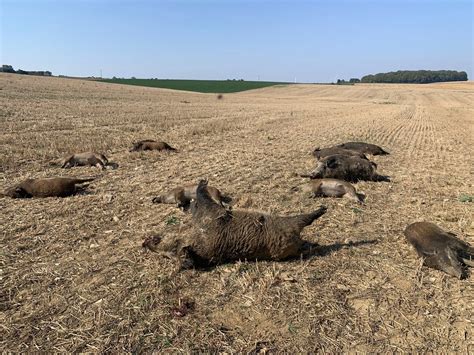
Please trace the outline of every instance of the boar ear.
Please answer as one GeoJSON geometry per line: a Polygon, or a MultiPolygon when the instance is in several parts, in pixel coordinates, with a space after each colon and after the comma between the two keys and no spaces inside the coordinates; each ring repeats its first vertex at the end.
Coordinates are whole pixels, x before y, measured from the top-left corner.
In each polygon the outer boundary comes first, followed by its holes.
{"type": "Polygon", "coordinates": [[[332,169],[337,167],[338,165],[337,160],[336,158],[333,158],[329,159],[326,163],[326,165],[327,167],[332,169]]]}
{"type": "Polygon", "coordinates": [[[198,181],[198,185],[196,189],[196,193],[199,190],[201,190],[205,188],[207,188],[208,184],[208,180],[206,179],[202,179],[198,181]]]}

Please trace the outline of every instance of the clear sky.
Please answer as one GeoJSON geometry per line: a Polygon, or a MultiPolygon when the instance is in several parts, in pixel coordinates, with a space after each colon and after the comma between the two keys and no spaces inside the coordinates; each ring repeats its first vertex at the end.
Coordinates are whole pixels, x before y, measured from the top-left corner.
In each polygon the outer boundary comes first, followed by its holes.
{"type": "Polygon", "coordinates": [[[315,82],[331,82],[340,78],[347,79],[373,73],[398,70],[447,69],[467,71],[470,80],[474,79],[473,66],[473,0],[467,0],[332,0],[307,1],[221,0],[132,1],[92,0],[29,0],[0,0],[0,64],[12,64],[15,69],[52,71],[54,75],[99,76],[101,69],[104,77],[215,79],[240,78],[252,80],[315,82]]]}

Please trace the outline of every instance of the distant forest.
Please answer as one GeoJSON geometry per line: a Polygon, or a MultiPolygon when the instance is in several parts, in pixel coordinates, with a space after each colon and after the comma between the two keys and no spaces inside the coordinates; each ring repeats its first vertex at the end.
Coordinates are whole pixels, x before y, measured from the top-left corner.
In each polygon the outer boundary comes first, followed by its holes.
{"type": "Polygon", "coordinates": [[[21,69],[15,70],[14,69],[11,65],[2,65],[0,68],[0,72],[17,74],[30,75],[48,76],[52,76],[52,73],[49,71],[26,71],[21,69]]]}
{"type": "Polygon", "coordinates": [[[367,75],[361,78],[361,83],[431,83],[436,82],[459,81],[467,81],[468,77],[466,72],[462,71],[461,72],[449,70],[432,71],[428,70],[419,70],[417,71],[401,71],[384,73],[380,73],[373,75],[367,75]]]}

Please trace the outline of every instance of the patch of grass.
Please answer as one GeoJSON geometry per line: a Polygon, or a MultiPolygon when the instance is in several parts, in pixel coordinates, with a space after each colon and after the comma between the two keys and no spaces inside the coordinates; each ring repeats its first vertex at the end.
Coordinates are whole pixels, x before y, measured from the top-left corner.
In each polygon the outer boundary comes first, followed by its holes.
{"type": "Polygon", "coordinates": [[[157,338],[161,344],[162,344],[164,348],[168,348],[172,346],[173,344],[171,339],[165,336],[157,336],[157,338]]]}
{"type": "Polygon", "coordinates": [[[290,323],[288,326],[288,330],[290,333],[295,335],[296,333],[297,335],[297,329],[294,325],[290,323]]]}
{"type": "Polygon", "coordinates": [[[168,225],[176,225],[180,223],[179,217],[178,219],[176,216],[171,216],[167,218],[165,222],[167,226],[168,225]]]}
{"type": "Polygon", "coordinates": [[[101,79],[100,81],[111,83],[131,85],[151,87],[190,91],[206,93],[230,93],[243,91],[277,85],[288,84],[280,82],[248,81],[226,80],[219,81],[217,80],[177,80],[167,79],[163,80],[159,79],[101,79]]]}
{"type": "Polygon", "coordinates": [[[459,196],[459,201],[464,203],[465,202],[473,202],[474,200],[474,196],[465,194],[463,194],[459,196]]]}

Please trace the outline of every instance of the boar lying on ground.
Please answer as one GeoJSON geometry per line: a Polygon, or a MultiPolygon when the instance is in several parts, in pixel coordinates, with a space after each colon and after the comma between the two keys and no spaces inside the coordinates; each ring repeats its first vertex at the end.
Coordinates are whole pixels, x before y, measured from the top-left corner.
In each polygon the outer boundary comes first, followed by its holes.
{"type": "Polygon", "coordinates": [[[409,242],[413,245],[416,251],[420,257],[424,258],[424,265],[444,272],[460,279],[466,278],[468,274],[467,266],[474,267],[474,248],[467,243],[457,238],[451,233],[443,230],[433,223],[425,222],[417,222],[410,225],[405,229],[404,234],[409,242]]]}
{"type": "Polygon", "coordinates": [[[178,151],[165,142],[161,141],[147,140],[143,140],[132,144],[134,145],[132,147],[129,152],[139,151],[156,150],[161,151],[165,150],[170,151],[178,151]]]}
{"type": "Polygon", "coordinates": [[[101,169],[111,168],[115,170],[118,166],[118,164],[109,162],[106,156],[102,154],[94,152],[84,152],[82,153],[76,153],[72,155],[68,156],[61,160],[59,164],[62,168],[68,168],[78,166],[95,166],[101,169]]]}
{"type": "Polygon", "coordinates": [[[196,233],[187,241],[166,240],[158,240],[159,244],[155,249],[164,252],[175,250],[182,260],[181,268],[213,266],[217,264],[239,260],[281,260],[300,256],[307,244],[300,237],[301,231],[326,212],[326,207],[322,206],[312,213],[289,216],[278,216],[248,211],[233,211],[227,210],[213,199],[208,192],[207,181],[200,181],[197,190],[197,199],[191,202],[192,218],[196,233]]]}
{"type": "Polygon", "coordinates": [[[365,154],[354,150],[345,149],[340,147],[334,147],[324,148],[320,149],[319,147],[314,150],[312,154],[319,160],[328,156],[333,155],[339,154],[341,155],[356,156],[362,159],[366,159],[367,161],[367,158],[365,154]]]}
{"type": "Polygon", "coordinates": [[[356,156],[348,156],[339,154],[326,157],[317,162],[317,166],[313,172],[309,174],[303,174],[302,177],[309,177],[313,179],[320,178],[331,178],[343,180],[351,182],[356,182],[361,180],[370,181],[390,181],[389,177],[380,175],[376,173],[376,164],[365,159],[362,159],[356,156]]]}
{"type": "MultiPolygon", "coordinates": [[[[189,205],[192,199],[196,199],[196,193],[198,185],[194,184],[195,185],[188,185],[181,187],[177,187],[152,199],[152,203],[156,203],[177,204],[177,207],[186,209],[189,205]]],[[[224,205],[231,202],[231,198],[222,194],[217,188],[211,186],[207,186],[208,193],[215,202],[221,205],[224,205]]]]}
{"type": "Polygon", "coordinates": [[[76,184],[80,184],[92,181],[96,178],[78,178],[56,177],[54,178],[50,178],[28,179],[6,190],[5,191],[4,195],[14,198],[48,197],[65,197],[77,193],[76,184]]]}
{"type": "Polygon", "coordinates": [[[363,194],[357,193],[355,187],[348,182],[341,180],[329,178],[325,178],[323,179],[314,179],[309,182],[301,187],[296,187],[291,190],[296,191],[300,190],[305,193],[311,193],[312,197],[343,197],[349,199],[358,203],[362,204],[364,203],[365,195],[363,194]]]}
{"type": "Polygon", "coordinates": [[[336,146],[341,148],[346,149],[357,151],[364,154],[377,155],[388,155],[389,153],[385,151],[385,150],[378,146],[373,144],[362,142],[348,142],[346,143],[340,144],[336,146]]]}

